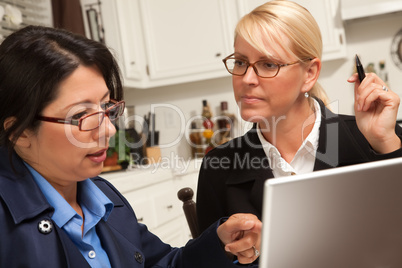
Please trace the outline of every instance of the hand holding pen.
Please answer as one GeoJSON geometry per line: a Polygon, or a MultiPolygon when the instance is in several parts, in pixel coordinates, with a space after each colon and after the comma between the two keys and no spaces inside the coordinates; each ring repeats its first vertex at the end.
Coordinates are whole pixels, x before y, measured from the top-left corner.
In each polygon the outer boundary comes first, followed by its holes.
{"type": "Polygon", "coordinates": [[[367,79],[363,66],[357,54],[356,56],[355,63],[357,72],[358,80],[353,76],[347,81],[352,82],[357,82],[358,88],[355,87],[355,99],[357,106],[357,111],[367,111],[373,105],[375,101],[379,100],[379,97],[384,96],[383,92],[388,92],[389,90],[386,85],[378,76],[373,73],[368,74],[369,78],[367,79]]]}
{"type": "Polygon", "coordinates": [[[363,67],[358,56],[356,54],[355,62],[356,60],[356,67],[360,83],[361,82],[362,82],[365,77],[365,72],[363,67]]]}
{"type": "Polygon", "coordinates": [[[387,88],[386,84],[374,73],[365,73],[361,62],[357,54],[355,61],[357,73],[349,78],[347,82],[354,83],[355,100],[354,105],[357,125],[362,133],[377,153],[388,153],[396,150],[401,147],[401,142],[395,132],[395,127],[398,109],[400,101],[399,96],[387,88]]]}

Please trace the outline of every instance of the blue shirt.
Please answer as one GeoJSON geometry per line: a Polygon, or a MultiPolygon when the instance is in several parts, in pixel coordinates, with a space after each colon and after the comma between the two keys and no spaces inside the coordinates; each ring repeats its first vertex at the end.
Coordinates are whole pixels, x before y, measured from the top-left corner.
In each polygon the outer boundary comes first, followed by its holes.
{"type": "Polygon", "coordinates": [[[87,179],[78,183],[77,196],[78,194],[78,201],[82,209],[85,218],[84,231],[81,228],[83,220],[61,195],[54,189],[48,181],[29,165],[25,163],[37,184],[50,204],[55,210],[52,219],[60,228],[64,230],[80,251],[91,267],[111,267],[108,255],[102,247],[101,242],[96,232],[96,225],[101,220],[106,221],[113,208],[113,204],[107,197],[91,180],[87,179]]]}

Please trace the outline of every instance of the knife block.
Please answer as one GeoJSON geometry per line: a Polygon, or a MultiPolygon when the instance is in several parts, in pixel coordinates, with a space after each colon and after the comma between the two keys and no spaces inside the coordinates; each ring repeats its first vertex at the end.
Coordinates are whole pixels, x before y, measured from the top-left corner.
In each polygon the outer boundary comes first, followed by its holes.
{"type": "Polygon", "coordinates": [[[146,150],[146,155],[148,160],[148,164],[153,164],[161,161],[161,154],[160,147],[158,146],[153,146],[151,147],[147,147],[146,150]]]}

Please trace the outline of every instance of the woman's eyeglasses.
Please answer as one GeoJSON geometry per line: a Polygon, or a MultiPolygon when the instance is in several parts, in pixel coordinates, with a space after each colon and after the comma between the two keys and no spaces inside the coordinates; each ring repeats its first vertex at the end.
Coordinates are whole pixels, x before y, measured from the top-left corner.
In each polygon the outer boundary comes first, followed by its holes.
{"type": "Polygon", "coordinates": [[[123,101],[109,100],[111,101],[103,105],[104,110],[85,115],[77,119],[72,118],[70,119],[65,119],[57,118],[42,116],[38,116],[37,119],[41,121],[64,124],[69,124],[73,125],[78,126],[80,131],[88,131],[93,130],[99,127],[103,122],[105,116],[109,116],[108,117],[110,121],[114,121],[120,117],[123,114],[125,106],[125,102],[123,101]]]}
{"type": "Polygon", "coordinates": [[[254,71],[259,77],[266,78],[272,78],[276,76],[279,72],[280,68],[292,65],[313,59],[309,58],[285,64],[279,64],[266,60],[262,60],[251,63],[245,60],[235,58],[233,53],[227,57],[222,60],[228,72],[233,75],[241,76],[245,75],[247,71],[250,66],[254,69],[254,71]]]}

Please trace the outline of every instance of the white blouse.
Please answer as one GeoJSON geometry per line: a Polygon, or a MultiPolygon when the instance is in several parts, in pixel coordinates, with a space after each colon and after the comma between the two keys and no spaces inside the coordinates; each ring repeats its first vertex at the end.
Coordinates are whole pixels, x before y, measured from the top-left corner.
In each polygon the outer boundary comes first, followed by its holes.
{"type": "Polygon", "coordinates": [[[321,124],[321,110],[318,102],[314,98],[314,108],[315,122],[312,130],[305,140],[303,142],[290,164],[282,158],[280,153],[275,146],[268,142],[264,137],[261,132],[259,125],[257,126],[257,130],[258,136],[269,161],[269,164],[273,172],[274,177],[279,177],[291,175],[308,173],[313,171],[318,145],[320,122],[321,124]]]}

